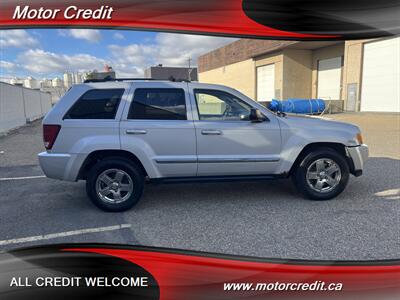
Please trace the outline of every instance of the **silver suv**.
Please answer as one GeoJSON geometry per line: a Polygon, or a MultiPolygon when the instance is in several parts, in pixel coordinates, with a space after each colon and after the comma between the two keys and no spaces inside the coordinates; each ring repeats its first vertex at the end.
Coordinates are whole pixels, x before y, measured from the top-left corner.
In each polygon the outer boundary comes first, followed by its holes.
{"type": "Polygon", "coordinates": [[[87,195],[99,208],[109,211],[124,211],[135,205],[141,197],[145,182],[163,181],[204,181],[283,178],[291,177],[299,191],[307,198],[317,200],[331,199],[343,191],[348,182],[350,173],[359,177],[362,173],[364,163],[368,156],[368,147],[363,144],[359,128],[354,125],[317,118],[274,113],[236,90],[225,86],[199,83],[141,80],[116,80],[100,82],[92,82],[76,85],[68,91],[43,120],[44,143],[47,151],[39,154],[40,165],[48,177],[69,181],[86,180],[87,195]]]}

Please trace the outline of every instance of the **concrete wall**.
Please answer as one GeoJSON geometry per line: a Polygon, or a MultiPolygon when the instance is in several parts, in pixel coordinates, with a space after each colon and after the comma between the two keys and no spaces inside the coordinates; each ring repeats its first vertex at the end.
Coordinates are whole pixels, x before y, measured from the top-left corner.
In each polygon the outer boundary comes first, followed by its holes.
{"type": "Polygon", "coordinates": [[[311,98],[312,67],[312,51],[310,50],[285,49],[283,52],[283,76],[282,99],[295,98],[311,98]]]}
{"type": "Polygon", "coordinates": [[[207,71],[199,73],[199,81],[203,83],[216,83],[226,85],[230,87],[234,88],[238,90],[249,97],[255,100],[255,64],[253,59],[249,59],[247,60],[217,68],[207,71]]]}
{"type": "Polygon", "coordinates": [[[23,97],[23,88],[18,88],[12,85],[6,84],[0,82],[0,133],[5,132],[9,130],[22,125],[26,123],[25,112],[23,97]]]}
{"type": "Polygon", "coordinates": [[[23,94],[25,117],[28,122],[35,120],[41,117],[42,116],[41,97],[41,93],[35,90],[25,88],[22,89],[23,94]]]}
{"type": "Polygon", "coordinates": [[[47,93],[12,85],[6,83],[0,82],[0,134],[4,133],[17,127],[24,125],[29,122],[44,116],[51,108],[51,95],[47,93]]]}
{"type": "MultiPolygon", "coordinates": [[[[312,82],[311,91],[312,91],[311,95],[312,99],[317,97],[318,77],[318,61],[320,60],[332,58],[342,56],[344,56],[344,44],[339,44],[331,46],[317,49],[313,50],[312,63],[312,82]]],[[[343,100],[343,89],[342,87],[341,97],[343,100]]]]}

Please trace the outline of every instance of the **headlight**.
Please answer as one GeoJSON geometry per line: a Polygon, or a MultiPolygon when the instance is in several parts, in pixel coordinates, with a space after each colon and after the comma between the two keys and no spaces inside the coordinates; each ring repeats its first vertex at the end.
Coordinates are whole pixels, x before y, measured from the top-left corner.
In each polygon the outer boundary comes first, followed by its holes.
{"type": "Polygon", "coordinates": [[[362,135],[363,134],[359,133],[356,135],[356,139],[360,145],[363,144],[363,140],[362,135]]]}

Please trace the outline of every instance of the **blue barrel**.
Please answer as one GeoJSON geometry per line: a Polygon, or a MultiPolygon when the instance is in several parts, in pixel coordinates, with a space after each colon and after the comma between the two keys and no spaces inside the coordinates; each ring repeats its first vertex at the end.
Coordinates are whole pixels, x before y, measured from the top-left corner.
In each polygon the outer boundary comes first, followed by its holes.
{"type": "Polygon", "coordinates": [[[307,114],[318,114],[322,113],[325,109],[325,104],[324,100],[320,99],[295,99],[279,100],[273,99],[269,105],[268,108],[273,111],[278,111],[290,113],[307,114]]]}

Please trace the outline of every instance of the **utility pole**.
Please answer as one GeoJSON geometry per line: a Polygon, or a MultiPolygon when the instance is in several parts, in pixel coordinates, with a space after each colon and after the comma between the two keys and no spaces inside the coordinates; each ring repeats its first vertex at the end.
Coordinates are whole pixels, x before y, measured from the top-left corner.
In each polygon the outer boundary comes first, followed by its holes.
{"type": "Polygon", "coordinates": [[[191,57],[189,57],[188,60],[188,80],[190,83],[191,79],[191,57]]]}

